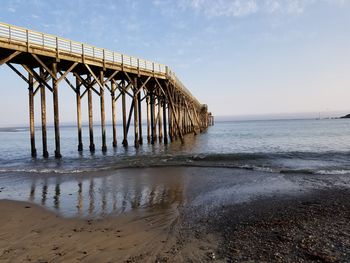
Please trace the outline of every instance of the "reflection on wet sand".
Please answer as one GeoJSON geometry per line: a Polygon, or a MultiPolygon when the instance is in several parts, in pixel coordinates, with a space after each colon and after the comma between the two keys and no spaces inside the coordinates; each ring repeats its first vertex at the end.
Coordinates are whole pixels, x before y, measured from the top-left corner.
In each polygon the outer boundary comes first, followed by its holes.
{"type": "Polygon", "coordinates": [[[38,178],[34,179],[28,184],[29,190],[28,200],[42,205],[50,209],[53,209],[62,214],[68,216],[102,216],[110,214],[116,214],[143,209],[164,209],[171,208],[172,205],[178,205],[183,203],[183,183],[180,176],[175,180],[161,180],[150,175],[146,175],[139,176],[135,173],[127,176],[117,176],[111,175],[107,176],[86,178],[82,177],[66,181],[61,180],[60,175],[49,178],[38,178]]]}
{"type": "Polygon", "coordinates": [[[42,195],[41,204],[44,205],[46,204],[47,192],[48,187],[47,186],[47,179],[44,179],[44,183],[42,187],[42,195]]]}

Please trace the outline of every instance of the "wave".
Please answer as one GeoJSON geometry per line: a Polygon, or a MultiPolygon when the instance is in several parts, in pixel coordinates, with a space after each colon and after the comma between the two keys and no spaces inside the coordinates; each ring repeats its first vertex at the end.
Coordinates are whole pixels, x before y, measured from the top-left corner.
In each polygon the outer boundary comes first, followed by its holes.
{"type": "Polygon", "coordinates": [[[350,152],[325,152],[321,153],[307,152],[283,152],[281,153],[243,153],[221,154],[209,154],[173,155],[169,154],[159,155],[147,155],[123,157],[123,158],[115,156],[98,157],[93,159],[81,158],[83,159],[71,158],[65,158],[57,163],[57,160],[51,159],[44,162],[37,161],[18,164],[18,162],[13,164],[0,160],[0,173],[14,173],[47,174],[51,173],[68,174],[77,174],[81,173],[105,171],[129,168],[174,167],[201,167],[241,169],[272,173],[297,174],[342,175],[350,174],[350,166],[348,163],[350,156],[350,152]]]}

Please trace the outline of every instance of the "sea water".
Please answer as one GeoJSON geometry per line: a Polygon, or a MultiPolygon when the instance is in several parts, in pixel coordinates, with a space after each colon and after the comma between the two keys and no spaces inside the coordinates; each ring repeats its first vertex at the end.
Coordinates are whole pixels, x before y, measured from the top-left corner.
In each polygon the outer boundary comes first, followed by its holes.
{"type": "Polygon", "coordinates": [[[132,125],[130,128],[128,141],[130,146],[126,148],[121,145],[122,126],[118,126],[118,148],[112,148],[111,127],[107,125],[107,133],[108,151],[104,154],[101,150],[101,134],[99,126],[95,126],[95,139],[96,151],[92,155],[89,150],[88,126],[83,128],[83,138],[84,150],[81,154],[77,150],[77,128],[73,126],[62,126],[61,131],[61,149],[63,157],[60,161],[54,158],[54,137],[53,128],[48,129],[48,143],[50,158],[45,160],[41,156],[41,129],[36,129],[36,142],[38,158],[34,159],[30,157],[30,147],[29,132],[27,128],[0,128],[0,172],[66,173],[67,172],[74,173],[132,167],[175,166],[201,166],[230,167],[262,170],[274,172],[298,172],[327,174],[350,173],[350,119],[328,119],[326,120],[286,120],[252,121],[218,122],[203,133],[195,136],[191,135],[185,136],[185,143],[181,144],[179,140],[167,145],[157,142],[154,146],[147,143],[146,127],[143,127],[143,138],[144,144],[137,149],[133,145],[134,141],[132,125]]]}
{"type": "MultiPolygon", "coordinates": [[[[143,134],[144,144],[138,148],[133,147],[133,126],[130,127],[129,146],[125,148],[121,144],[122,127],[118,126],[118,147],[112,148],[112,126],[107,126],[108,151],[102,154],[101,145],[100,127],[94,126],[96,151],[90,154],[89,148],[88,127],[83,127],[83,136],[84,150],[80,154],[77,150],[77,128],[73,126],[61,126],[61,146],[63,159],[54,159],[54,136],[52,127],[48,129],[49,159],[41,158],[41,129],[36,129],[37,158],[30,158],[30,144],[28,128],[0,128],[0,199],[11,199],[34,202],[69,216],[89,216],[128,212],[133,210],[161,208],[188,203],[192,194],[192,203],[198,205],[198,201],[208,204],[209,200],[228,200],[232,202],[239,200],[247,200],[253,196],[278,192],[298,191],[304,189],[317,182],[318,186],[333,184],[348,186],[350,175],[350,119],[330,119],[328,120],[284,120],[218,122],[199,135],[186,135],[184,145],[178,140],[167,145],[158,142],[153,145],[147,143],[147,134],[143,134]]],[[[143,132],[148,131],[144,125],[143,132]]]]}

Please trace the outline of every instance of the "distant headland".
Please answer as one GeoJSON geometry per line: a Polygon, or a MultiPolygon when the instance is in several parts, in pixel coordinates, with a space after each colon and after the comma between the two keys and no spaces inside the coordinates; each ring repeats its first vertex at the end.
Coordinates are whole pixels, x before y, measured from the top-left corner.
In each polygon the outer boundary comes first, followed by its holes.
{"type": "Polygon", "coordinates": [[[339,118],[342,119],[350,118],[350,114],[348,114],[346,115],[339,118]]]}

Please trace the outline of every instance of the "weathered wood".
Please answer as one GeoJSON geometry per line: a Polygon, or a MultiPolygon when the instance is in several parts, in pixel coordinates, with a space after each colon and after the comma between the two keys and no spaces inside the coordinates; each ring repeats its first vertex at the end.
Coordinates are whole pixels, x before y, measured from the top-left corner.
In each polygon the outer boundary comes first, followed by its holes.
{"type": "Polygon", "coordinates": [[[62,75],[61,76],[57,81],[57,83],[60,83],[63,79],[67,79],[66,80],[69,85],[69,82],[66,77],[67,77],[67,75],[79,64],[76,62],[74,63],[73,63],[71,67],[62,75]]]}
{"type": "MultiPolygon", "coordinates": [[[[45,79],[41,79],[41,78],[38,73],[37,73],[32,69],[26,65],[23,64],[22,67],[32,76],[40,83],[45,85],[51,92],[53,92],[53,88],[51,88],[48,84],[45,79]]],[[[57,75],[57,72],[56,73],[57,75]]]]}
{"type": "MultiPolygon", "coordinates": [[[[52,78],[54,78],[57,82],[57,72],[52,71],[54,70],[51,71],[49,67],[35,54],[32,53],[32,55],[34,58],[41,66],[42,67],[50,74],[52,78]]],[[[58,81],[57,84],[59,84],[58,81]]]]}
{"type": "Polygon", "coordinates": [[[162,108],[163,108],[163,121],[164,137],[164,144],[168,144],[167,126],[167,121],[166,106],[166,100],[164,96],[162,108]]]}
{"type": "Polygon", "coordinates": [[[123,124],[123,141],[122,143],[124,147],[126,147],[128,146],[127,135],[127,131],[126,114],[126,106],[125,89],[125,83],[126,82],[122,81],[122,91],[121,89],[122,95],[122,106],[123,124]]]}
{"type": "Polygon", "coordinates": [[[131,122],[131,119],[133,115],[134,107],[134,101],[133,99],[129,110],[129,111],[127,123],[126,129],[127,137],[128,135],[128,134],[131,122]]]}
{"type": "Polygon", "coordinates": [[[134,145],[137,149],[139,146],[139,127],[138,110],[138,106],[137,83],[138,85],[136,76],[133,81],[134,89],[135,93],[133,98],[134,112],[134,145]]]}
{"type": "Polygon", "coordinates": [[[55,61],[52,65],[52,75],[53,73],[52,80],[53,95],[54,113],[54,120],[55,140],[55,156],[56,158],[60,158],[62,157],[60,147],[60,136],[59,117],[59,111],[58,92],[57,73],[57,64],[55,61]]]}
{"type": "Polygon", "coordinates": [[[154,107],[155,102],[153,91],[152,91],[150,95],[150,99],[151,115],[151,144],[154,144],[155,140],[155,131],[154,133],[155,127],[155,111],[154,113],[155,105],[154,107]]]}
{"type": "Polygon", "coordinates": [[[157,124],[158,120],[157,107],[156,108],[157,101],[156,103],[157,98],[156,97],[154,93],[154,96],[153,103],[152,107],[154,117],[152,129],[153,129],[153,139],[155,143],[157,140],[157,124]]]}
{"type": "Polygon", "coordinates": [[[151,126],[150,128],[151,122],[151,115],[150,110],[151,112],[150,103],[150,97],[148,93],[146,98],[147,110],[147,140],[149,144],[151,141],[151,126]]]}
{"type": "Polygon", "coordinates": [[[114,81],[111,81],[111,95],[112,113],[112,120],[113,138],[113,147],[117,147],[117,136],[116,119],[116,110],[115,89],[116,89],[114,81]]]}
{"type": "Polygon", "coordinates": [[[94,73],[88,64],[85,63],[84,66],[85,64],[85,68],[86,67],[93,78],[98,85],[103,88],[104,85],[103,85],[94,73]]]}
{"type": "MultiPolygon", "coordinates": [[[[58,88],[60,81],[65,80],[69,86],[76,94],[78,133],[78,150],[81,151],[83,147],[82,139],[81,100],[88,93],[90,150],[95,151],[93,132],[93,117],[92,92],[96,93],[100,98],[102,145],[102,151],[106,151],[106,134],[104,93],[106,88],[111,93],[112,105],[113,147],[117,146],[116,101],[122,95],[123,135],[123,145],[128,146],[127,138],[132,116],[134,121],[135,147],[143,143],[142,133],[142,100],[146,98],[147,106],[147,140],[153,144],[156,140],[167,142],[168,138],[172,140],[180,136],[182,143],[184,134],[192,132],[196,133],[198,127],[201,131],[214,123],[214,119],[208,111],[207,106],[199,103],[177,78],[174,73],[165,66],[153,63],[149,64],[142,60],[122,56],[115,59],[116,53],[110,52],[106,54],[106,50],[101,49],[103,57],[96,53],[96,48],[81,43],[81,53],[72,49],[72,44],[80,44],[75,42],[67,42],[71,47],[70,51],[63,49],[56,38],[55,44],[56,48],[50,48],[44,40],[42,46],[30,43],[27,30],[27,37],[23,44],[19,36],[11,40],[11,31],[16,27],[9,27],[9,36],[0,39],[0,52],[4,51],[0,64],[7,64],[18,75],[32,87],[30,93],[30,116],[32,152],[36,151],[35,146],[34,113],[34,100],[35,94],[40,92],[41,104],[41,116],[43,153],[44,157],[48,156],[47,150],[46,119],[46,88],[53,92],[55,136],[55,157],[61,157],[60,141],[58,88]],[[23,66],[30,76],[31,80],[18,71],[11,63],[17,63],[23,66]],[[128,121],[126,113],[126,94],[132,99],[128,121]],[[72,84],[69,80],[70,73],[76,76],[76,83],[72,84]],[[146,95],[141,99],[142,89],[146,95]],[[82,85],[86,86],[86,90],[81,90],[82,85]],[[40,75],[36,69],[38,65],[40,69],[40,75]],[[116,94],[116,89],[120,90],[120,94],[116,94]],[[93,55],[88,53],[91,48],[93,55]],[[98,84],[99,89],[94,85],[98,84]]],[[[0,23],[0,27],[5,27],[4,23],[0,23]]]]}
{"type": "MultiPolygon", "coordinates": [[[[102,152],[106,152],[107,150],[106,140],[106,136],[105,117],[105,111],[104,92],[104,86],[100,86],[100,99],[101,117],[101,123],[102,141],[102,152]]],[[[103,71],[100,71],[100,82],[103,83],[104,81],[104,75],[103,71]]]]}
{"type": "Polygon", "coordinates": [[[138,98],[138,116],[139,114],[138,118],[139,124],[138,122],[139,128],[139,144],[142,145],[143,143],[142,125],[142,110],[141,106],[142,108],[141,100],[142,102],[141,97],[141,92],[138,92],[137,96],[138,98]]]}
{"type": "Polygon", "coordinates": [[[162,101],[158,96],[158,130],[159,138],[159,142],[162,142],[163,138],[163,133],[162,128],[163,130],[162,123],[162,101]]]}
{"type": "MultiPolygon", "coordinates": [[[[118,75],[119,71],[114,71],[103,83],[102,81],[103,85],[105,85],[115,77],[117,73],[118,75]]],[[[112,89],[113,91],[113,88],[112,89]]]]}
{"type": "MultiPolygon", "coordinates": [[[[188,106],[187,102],[185,100],[185,104],[186,110],[188,114],[189,120],[192,126],[195,127],[195,124],[193,119],[191,115],[192,113],[189,107],[188,106]]],[[[194,135],[195,135],[197,134],[195,130],[195,128],[193,128],[194,135]]],[[[187,132],[191,132],[193,130],[191,129],[187,132]]]]}
{"type": "Polygon", "coordinates": [[[169,100],[170,100],[169,102],[170,106],[172,109],[173,116],[178,129],[179,135],[182,143],[184,143],[183,133],[182,132],[181,127],[179,123],[178,119],[175,113],[175,108],[173,100],[171,96],[169,96],[169,100]]]}
{"type": "Polygon", "coordinates": [[[78,150],[79,152],[83,151],[82,132],[82,126],[81,109],[81,99],[80,92],[82,83],[81,82],[78,77],[77,79],[76,77],[76,97],[77,117],[78,135],[78,150]]]}
{"type": "Polygon", "coordinates": [[[153,145],[155,141],[155,135],[154,131],[155,129],[154,124],[155,120],[154,103],[154,95],[152,90],[150,93],[150,114],[151,120],[150,124],[151,128],[151,144],[153,145]]]}
{"type": "Polygon", "coordinates": [[[168,103],[168,119],[169,125],[168,123],[169,131],[169,135],[170,141],[173,141],[173,126],[172,113],[171,108],[168,103]]]}
{"type": "MultiPolygon", "coordinates": [[[[46,115],[46,101],[45,86],[41,84],[38,86],[40,87],[41,107],[41,113],[42,133],[42,141],[43,157],[48,159],[49,155],[47,147],[47,134],[46,115]]],[[[41,67],[40,70],[40,76],[43,78],[45,78],[45,74],[43,69],[41,67]]]]}
{"type": "Polygon", "coordinates": [[[32,157],[36,157],[37,155],[35,144],[35,132],[34,113],[34,90],[33,86],[34,82],[33,77],[29,74],[28,78],[29,84],[28,90],[29,92],[29,116],[30,122],[29,120],[30,126],[30,131],[31,149],[31,155],[32,157]]]}
{"type": "Polygon", "coordinates": [[[137,93],[141,92],[141,90],[145,88],[147,83],[148,83],[151,78],[152,77],[148,77],[146,81],[144,82],[143,83],[140,77],[139,80],[141,83],[141,87],[139,87],[137,93]]]}
{"type": "Polygon", "coordinates": [[[0,66],[4,64],[9,62],[18,55],[22,53],[19,51],[14,51],[12,54],[5,58],[1,60],[0,61],[0,66]]]}
{"type": "MultiPolygon", "coordinates": [[[[63,78],[70,88],[76,93],[76,89],[72,83],[71,83],[67,77],[65,77],[63,78]]],[[[61,72],[63,71],[59,71],[59,72],[61,76],[60,78],[64,76],[62,75],[66,74],[61,72]]]]}
{"type": "Polygon", "coordinates": [[[202,125],[201,121],[198,116],[197,112],[194,108],[194,115],[197,121],[199,127],[200,133],[204,130],[202,130],[202,125]]]}
{"type": "Polygon", "coordinates": [[[89,148],[91,152],[94,152],[95,150],[94,138],[93,125],[93,114],[92,97],[92,92],[91,81],[91,77],[89,77],[89,83],[87,88],[88,90],[88,106],[89,124],[89,137],[90,143],[89,148]]]}
{"type": "Polygon", "coordinates": [[[6,63],[17,75],[21,78],[29,85],[30,85],[29,80],[18,70],[11,64],[10,63],[6,63]]]}

